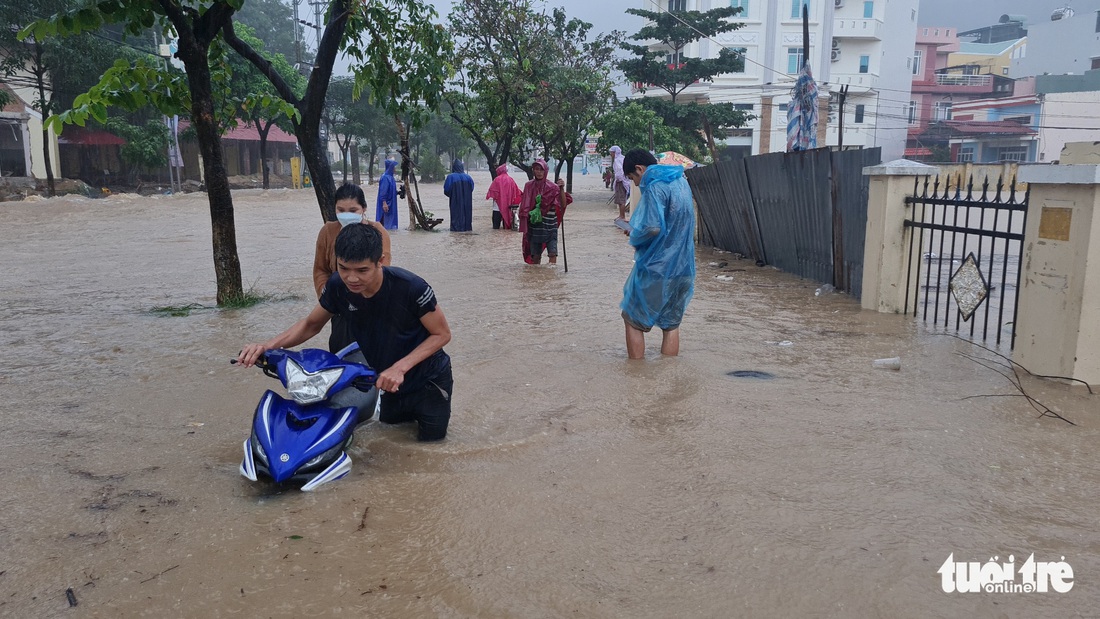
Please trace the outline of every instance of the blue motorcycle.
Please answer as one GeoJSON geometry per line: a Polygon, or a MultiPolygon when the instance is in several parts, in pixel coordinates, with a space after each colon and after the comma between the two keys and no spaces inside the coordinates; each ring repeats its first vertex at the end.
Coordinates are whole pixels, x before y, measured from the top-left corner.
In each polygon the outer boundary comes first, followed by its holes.
{"type": "Polygon", "coordinates": [[[275,349],[267,351],[255,364],[268,376],[280,380],[292,399],[285,399],[269,389],[263,394],[254,414],[251,436],[243,442],[244,456],[239,471],[248,480],[257,481],[262,476],[278,483],[302,483],[301,491],[311,491],[323,484],[343,477],[351,471],[352,461],[346,452],[352,442],[355,427],[373,417],[379,401],[378,391],[374,386],[377,374],[367,364],[357,344],[353,344],[335,354],[319,349],[305,349],[298,351],[275,349]]]}

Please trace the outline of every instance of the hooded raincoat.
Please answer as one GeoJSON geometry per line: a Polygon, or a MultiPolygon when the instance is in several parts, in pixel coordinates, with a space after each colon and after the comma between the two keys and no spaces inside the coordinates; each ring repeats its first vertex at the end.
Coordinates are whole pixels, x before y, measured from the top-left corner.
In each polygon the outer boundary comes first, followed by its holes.
{"type": "Polygon", "coordinates": [[[472,195],[474,187],[474,181],[464,170],[464,165],[462,161],[456,159],[452,164],[451,174],[446,177],[443,189],[444,194],[449,197],[450,215],[451,221],[449,230],[457,232],[472,231],[472,195]]]}
{"type": "Polygon", "coordinates": [[[397,230],[398,224],[397,186],[394,172],[398,162],[388,158],[385,162],[385,173],[379,178],[378,195],[376,202],[376,221],[382,223],[383,227],[389,230],[397,230]],[[383,207],[384,202],[388,207],[388,213],[383,207]]]}
{"type": "Polygon", "coordinates": [[[622,155],[620,146],[612,146],[610,149],[613,159],[613,170],[614,178],[612,187],[614,194],[613,199],[613,203],[619,205],[623,205],[627,204],[630,191],[630,182],[625,175],[624,168],[624,163],[625,157],[622,155]]]}
{"type": "Polygon", "coordinates": [[[511,229],[513,225],[512,220],[512,212],[509,206],[521,204],[522,193],[517,184],[507,173],[507,164],[499,166],[496,170],[497,174],[487,192],[486,199],[493,200],[499,210],[506,229],[511,229]]]}
{"type": "Polygon", "coordinates": [[[694,235],[695,221],[692,195],[682,167],[677,165],[655,165],[647,167],[639,186],[640,200],[630,221],[629,243],[635,248],[635,264],[624,287],[624,296],[621,306],[624,318],[635,327],[647,330],[655,325],[665,330],[677,329],[688,303],[693,295],[695,275],[694,235]]]}
{"type": "MultiPolygon", "coordinates": [[[[523,189],[519,212],[519,229],[523,235],[521,246],[525,262],[529,264],[536,264],[535,258],[531,256],[531,238],[533,226],[529,221],[529,215],[535,207],[537,197],[541,196],[541,208],[544,220],[553,208],[556,216],[556,227],[560,228],[565,212],[565,208],[561,206],[559,201],[561,190],[556,183],[549,179],[547,163],[542,159],[537,159],[531,168],[538,166],[547,171],[547,177],[542,180],[532,180],[527,182],[523,189]]],[[[566,192],[566,206],[572,202],[572,196],[566,192]]]]}

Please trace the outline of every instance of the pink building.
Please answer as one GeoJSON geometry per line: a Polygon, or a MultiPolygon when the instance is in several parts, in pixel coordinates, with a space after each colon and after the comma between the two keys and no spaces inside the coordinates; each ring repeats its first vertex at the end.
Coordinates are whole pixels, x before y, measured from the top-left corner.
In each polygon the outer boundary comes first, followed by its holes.
{"type": "Polygon", "coordinates": [[[934,159],[932,150],[933,146],[946,146],[942,138],[942,131],[928,132],[929,126],[935,123],[945,123],[953,120],[952,106],[969,101],[1012,95],[1014,90],[1013,80],[1001,76],[982,74],[977,66],[950,66],[949,56],[960,51],[960,42],[955,28],[922,26],[917,29],[916,46],[910,65],[913,74],[909,106],[906,157],[918,160],[934,159]]]}

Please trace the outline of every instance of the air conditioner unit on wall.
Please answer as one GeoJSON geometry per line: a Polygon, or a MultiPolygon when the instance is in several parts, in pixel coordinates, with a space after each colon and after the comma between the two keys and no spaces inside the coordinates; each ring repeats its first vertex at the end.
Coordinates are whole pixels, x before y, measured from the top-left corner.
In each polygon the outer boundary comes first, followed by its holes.
{"type": "Polygon", "coordinates": [[[839,61],[841,52],[840,49],[832,49],[831,52],[831,61],[833,62],[837,62],[839,61]]]}
{"type": "Polygon", "coordinates": [[[844,6],[844,0],[834,0],[835,4],[835,8],[840,8],[844,6]]]}
{"type": "Polygon", "coordinates": [[[840,42],[837,38],[832,38],[831,41],[831,48],[834,49],[839,49],[840,47],[840,42]]]}

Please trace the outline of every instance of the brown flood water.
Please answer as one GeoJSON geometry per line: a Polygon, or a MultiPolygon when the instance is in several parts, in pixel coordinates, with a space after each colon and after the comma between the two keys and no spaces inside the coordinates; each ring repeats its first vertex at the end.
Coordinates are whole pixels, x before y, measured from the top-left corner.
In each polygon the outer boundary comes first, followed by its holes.
{"type": "MultiPolygon", "coordinates": [[[[1100,615],[1100,536],[1098,518],[1100,399],[1061,385],[1028,380],[1028,392],[1080,424],[1038,418],[1002,377],[957,354],[981,351],[955,339],[929,333],[910,317],[876,315],[843,295],[813,296],[816,284],[700,248],[697,292],[684,321],[681,357],[660,359],[651,335],[647,362],[627,362],[617,304],[632,258],[598,178],[583,176],[565,229],[570,271],[522,265],[517,232],[492,231],[486,203],[476,202],[475,234],[396,232],[395,261],[431,282],[452,325],[455,395],[450,437],[442,444],[418,445],[407,426],[359,428],[350,476],[308,494],[250,483],[236,472],[255,403],[275,381],[228,364],[243,343],[272,336],[313,305],[310,269],[319,218],[311,190],[235,193],[238,241],[245,280],[259,290],[299,297],[235,311],[200,310],[182,318],[152,314],[155,306],[214,303],[209,221],[205,195],[72,199],[0,204],[0,387],[4,396],[0,450],[0,616],[9,617],[775,617],[1058,617],[1100,615]],[[943,593],[937,569],[952,552],[956,561],[985,562],[994,556],[1070,563],[1076,582],[1069,593],[943,593]],[[901,372],[871,369],[871,359],[897,355],[901,372]],[[731,378],[735,369],[772,372],[774,380],[731,378]]],[[[446,213],[439,185],[422,186],[429,210],[446,213]]],[[[479,174],[476,198],[483,196],[489,177],[479,174]]]]}

